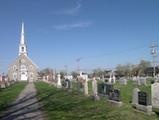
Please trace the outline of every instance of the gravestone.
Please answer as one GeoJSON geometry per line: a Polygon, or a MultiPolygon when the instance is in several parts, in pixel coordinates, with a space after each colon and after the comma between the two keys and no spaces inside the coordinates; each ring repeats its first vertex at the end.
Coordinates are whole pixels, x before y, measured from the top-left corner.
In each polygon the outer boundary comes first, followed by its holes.
{"type": "Polygon", "coordinates": [[[116,82],[116,78],[115,75],[113,75],[112,80],[113,80],[113,84],[117,83],[116,82]]]}
{"type": "Polygon", "coordinates": [[[140,91],[138,93],[138,104],[146,106],[148,105],[148,94],[146,92],[140,91]]]}
{"type": "Polygon", "coordinates": [[[84,81],[84,94],[87,95],[88,95],[88,80],[86,78],[84,81]]]}
{"type": "Polygon", "coordinates": [[[97,79],[96,81],[95,76],[92,81],[92,86],[93,96],[94,100],[99,100],[100,99],[98,95],[97,86],[97,79]]]}
{"type": "Polygon", "coordinates": [[[118,101],[119,103],[120,99],[120,90],[116,89],[113,89],[109,94],[109,100],[118,101]]]}
{"type": "Polygon", "coordinates": [[[108,96],[109,94],[113,89],[113,84],[107,83],[101,83],[99,84],[98,85],[98,92],[99,94],[108,96]]]}
{"type": "Polygon", "coordinates": [[[137,77],[137,81],[138,85],[146,85],[146,78],[142,77],[138,78],[137,77]]]}
{"type": "Polygon", "coordinates": [[[151,93],[152,97],[151,95],[152,101],[152,107],[154,108],[158,108],[159,110],[159,83],[155,83],[151,85],[151,93]]]}
{"type": "Polygon", "coordinates": [[[137,77],[135,75],[132,79],[133,81],[137,81],[137,77]]]}
{"type": "Polygon", "coordinates": [[[119,81],[119,83],[123,85],[127,85],[127,79],[125,78],[120,78],[119,81]]]}
{"type": "Polygon", "coordinates": [[[112,78],[110,73],[109,82],[110,84],[112,82],[112,78]]]}
{"type": "Polygon", "coordinates": [[[60,88],[62,87],[61,82],[61,75],[59,73],[57,76],[57,87],[60,88]]]}
{"type": "Polygon", "coordinates": [[[120,107],[122,106],[122,103],[120,99],[120,90],[116,89],[113,89],[109,94],[108,98],[108,102],[112,105],[120,107]]]}
{"type": "Polygon", "coordinates": [[[63,87],[67,89],[70,89],[72,87],[71,82],[69,79],[65,79],[62,84],[63,87]]]}
{"type": "Polygon", "coordinates": [[[140,84],[143,85],[147,85],[146,82],[146,78],[142,77],[141,79],[140,77],[140,84]]]}
{"type": "Polygon", "coordinates": [[[138,104],[138,92],[140,92],[139,88],[134,88],[133,91],[132,101],[132,105],[135,106],[138,104]]]}
{"type": "Polygon", "coordinates": [[[133,97],[133,102],[132,103],[133,107],[137,109],[138,110],[145,112],[150,115],[153,114],[152,110],[152,106],[150,104],[149,97],[147,93],[139,90],[138,88],[135,88],[133,92],[134,92],[133,97]]]}
{"type": "Polygon", "coordinates": [[[66,88],[69,89],[72,87],[71,82],[71,80],[67,79],[66,80],[66,88]]]}

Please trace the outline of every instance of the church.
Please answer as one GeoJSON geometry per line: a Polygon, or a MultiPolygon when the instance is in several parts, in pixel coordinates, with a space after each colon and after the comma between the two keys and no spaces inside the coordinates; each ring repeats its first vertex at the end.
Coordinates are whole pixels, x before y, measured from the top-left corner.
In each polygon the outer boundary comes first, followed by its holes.
{"type": "Polygon", "coordinates": [[[38,78],[38,69],[37,65],[32,62],[32,61],[28,56],[27,47],[24,34],[24,23],[22,23],[21,37],[19,45],[19,54],[15,61],[9,66],[8,73],[8,78],[9,80],[20,81],[25,81],[32,82],[37,80],[38,78]]]}

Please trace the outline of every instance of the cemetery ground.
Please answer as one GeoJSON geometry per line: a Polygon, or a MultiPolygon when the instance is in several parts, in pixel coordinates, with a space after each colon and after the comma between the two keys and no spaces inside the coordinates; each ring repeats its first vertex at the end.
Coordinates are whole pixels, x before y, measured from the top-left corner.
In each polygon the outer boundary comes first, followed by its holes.
{"type": "Polygon", "coordinates": [[[11,102],[13,102],[24,88],[25,87],[27,83],[25,82],[20,82],[16,83],[12,85],[7,88],[3,89],[0,90],[0,113],[6,109],[11,102]]]}
{"type": "Polygon", "coordinates": [[[121,85],[117,82],[114,86],[114,88],[120,89],[121,93],[121,100],[123,103],[122,107],[113,106],[107,102],[106,98],[104,97],[100,99],[102,100],[97,101],[93,101],[91,98],[92,91],[91,84],[91,80],[88,85],[89,85],[89,92],[90,96],[85,96],[81,93],[78,92],[76,88],[71,89],[73,90],[62,89],[58,89],[55,87],[46,83],[40,82],[35,83],[35,85],[37,89],[38,94],[37,95],[39,99],[41,99],[43,106],[43,110],[46,114],[49,120],[72,120],[74,119],[79,120],[77,119],[87,120],[116,120],[159,120],[159,116],[156,114],[150,116],[143,112],[141,112],[133,108],[131,104],[133,88],[134,88],[138,86],[140,90],[142,90],[146,91],[150,94],[151,87],[150,80],[147,86],[139,86],[132,81],[128,81],[128,85],[121,85]]]}

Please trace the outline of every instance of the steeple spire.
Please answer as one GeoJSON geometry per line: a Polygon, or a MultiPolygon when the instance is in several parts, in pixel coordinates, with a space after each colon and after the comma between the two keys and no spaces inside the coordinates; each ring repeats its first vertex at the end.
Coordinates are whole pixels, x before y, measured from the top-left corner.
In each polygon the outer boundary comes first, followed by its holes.
{"type": "Polygon", "coordinates": [[[22,21],[22,26],[21,35],[19,47],[19,55],[23,54],[27,56],[27,49],[24,36],[24,23],[22,21]]]}
{"type": "Polygon", "coordinates": [[[25,44],[24,37],[24,23],[22,21],[22,25],[21,36],[20,44],[25,44]]]}

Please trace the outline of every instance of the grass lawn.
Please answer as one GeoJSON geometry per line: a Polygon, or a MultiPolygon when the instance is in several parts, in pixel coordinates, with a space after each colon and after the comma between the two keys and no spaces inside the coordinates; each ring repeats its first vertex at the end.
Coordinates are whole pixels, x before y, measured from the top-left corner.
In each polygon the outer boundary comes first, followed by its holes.
{"type": "MultiPolygon", "coordinates": [[[[118,83],[113,87],[117,88],[120,88],[121,92],[121,95],[123,103],[124,103],[122,107],[118,107],[112,106],[107,102],[105,98],[103,98],[99,101],[96,102],[92,100],[91,99],[90,97],[86,97],[81,94],[79,94],[74,90],[70,92],[65,90],[59,89],[42,82],[36,82],[35,85],[37,89],[39,98],[43,98],[42,102],[44,106],[44,111],[45,111],[47,115],[49,120],[159,120],[159,117],[156,115],[149,116],[143,113],[139,112],[138,112],[132,108],[130,103],[129,102],[131,99],[132,90],[134,86],[130,81],[127,86],[119,85],[118,83]]],[[[146,87],[141,89],[146,89],[147,91],[146,87]]]]}
{"type": "Polygon", "coordinates": [[[20,82],[18,83],[17,83],[13,85],[12,85],[9,87],[5,89],[0,90],[0,112],[4,111],[4,110],[7,106],[9,104],[15,100],[16,98],[24,88],[26,84],[26,82],[20,82]]]}

